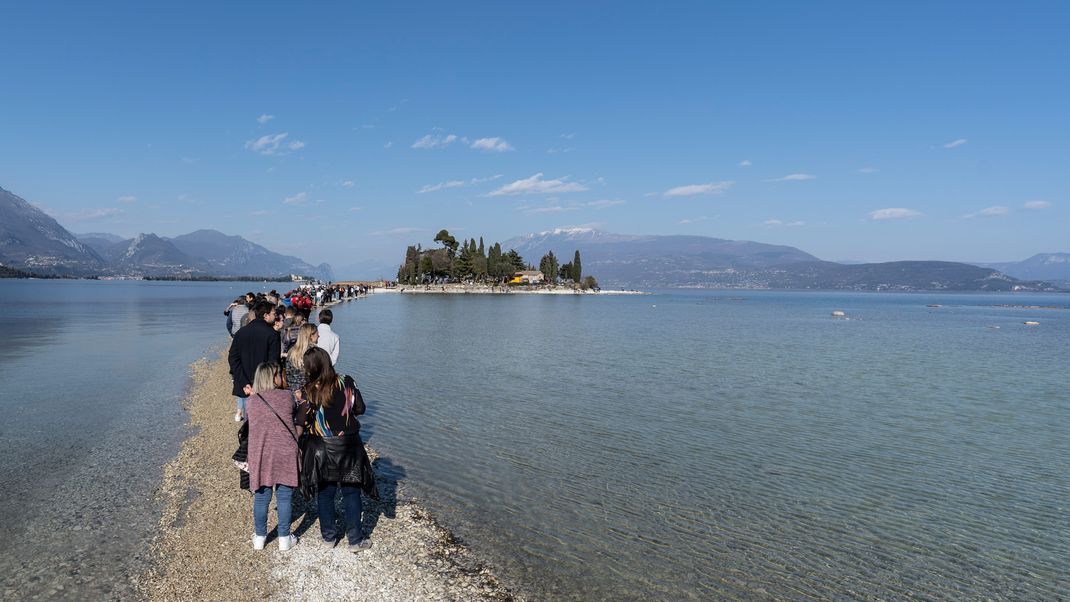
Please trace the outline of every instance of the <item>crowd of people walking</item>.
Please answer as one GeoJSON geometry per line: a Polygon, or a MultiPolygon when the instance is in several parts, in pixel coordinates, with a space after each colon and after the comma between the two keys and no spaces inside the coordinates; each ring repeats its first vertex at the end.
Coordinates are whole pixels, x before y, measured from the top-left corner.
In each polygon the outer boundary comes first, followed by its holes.
{"type": "Polygon", "coordinates": [[[310,499],[315,498],[323,546],[334,547],[343,533],[349,549],[355,553],[372,547],[362,528],[362,492],[377,499],[374,474],[360,435],[359,417],[367,409],[354,379],[335,370],[342,342],[331,328],[333,312],[324,306],[316,315],[318,324],[311,323],[312,307],[304,307],[308,299],[318,305],[354,298],[368,291],[359,287],[327,284],[301,287],[281,296],[274,291],[259,295],[248,293],[232,302],[224,312],[232,339],[228,357],[236,406],[235,421],[242,423],[239,432],[239,448],[233,459],[242,473],[241,483],[253,493],[253,550],[263,550],[267,540],[268,509],[273,495],[276,499],[279,550],[287,551],[299,542],[290,527],[295,489],[310,499]],[[336,527],[335,498],[341,494],[346,527],[341,533],[336,527]]]}

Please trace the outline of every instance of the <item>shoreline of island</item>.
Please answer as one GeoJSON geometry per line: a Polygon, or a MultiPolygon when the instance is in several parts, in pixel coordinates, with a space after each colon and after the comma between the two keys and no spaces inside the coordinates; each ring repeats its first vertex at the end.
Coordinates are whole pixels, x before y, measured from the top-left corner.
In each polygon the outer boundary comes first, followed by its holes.
{"type": "Polygon", "coordinates": [[[375,293],[422,294],[482,294],[505,295],[647,295],[654,293],[630,289],[613,290],[609,289],[585,289],[577,287],[559,286],[529,286],[477,284],[463,284],[450,283],[446,284],[435,284],[399,285],[395,287],[373,289],[375,293]]]}
{"type": "MultiPolygon", "coordinates": [[[[149,550],[149,566],[135,581],[139,598],[152,601],[183,599],[258,600],[268,598],[315,600],[334,598],[488,600],[498,602],[523,600],[440,524],[405,491],[405,486],[379,470],[376,479],[382,501],[365,500],[364,523],[375,546],[357,555],[340,546],[330,550],[320,545],[314,503],[295,495],[292,531],[302,539],[297,546],[286,552],[279,551],[274,534],[270,534],[266,550],[252,551],[252,497],[238,486],[238,473],[230,457],[237,445],[237,426],[231,419],[230,377],[224,353],[213,359],[203,358],[190,365],[190,384],[184,404],[188,415],[188,434],[177,456],[164,467],[162,483],[155,494],[160,513],[159,528],[149,550]]],[[[369,449],[374,465],[380,461],[380,455],[369,449]]],[[[274,528],[274,508],[269,513],[269,526],[274,528]]]]}

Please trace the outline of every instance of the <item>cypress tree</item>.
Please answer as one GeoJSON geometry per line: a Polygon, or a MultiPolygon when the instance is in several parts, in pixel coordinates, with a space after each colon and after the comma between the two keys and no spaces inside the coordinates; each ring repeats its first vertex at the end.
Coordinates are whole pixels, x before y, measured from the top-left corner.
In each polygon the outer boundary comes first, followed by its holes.
{"type": "Polygon", "coordinates": [[[572,263],[571,276],[574,282],[579,283],[582,277],[582,273],[580,253],[578,249],[575,252],[574,259],[572,263]]]}

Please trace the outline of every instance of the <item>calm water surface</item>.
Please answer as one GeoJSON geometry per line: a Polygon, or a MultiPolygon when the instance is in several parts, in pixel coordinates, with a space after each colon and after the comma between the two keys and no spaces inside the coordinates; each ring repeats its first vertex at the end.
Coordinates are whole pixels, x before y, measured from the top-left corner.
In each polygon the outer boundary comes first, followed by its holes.
{"type": "MultiPolygon", "coordinates": [[[[186,432],[181,402],[189,380],[189,364],[227,341],[222,310],[230,300],[248,289],[249,283],[175,283],[0,280],[0,295],[5,301],[5,345],[0,360],[0,515],[4,533],[0,553],[0,599],[66,599],[95,600],[129,598],[133,593],[129,579],[142,568],[147,545],[159,520],[152,498],[162,476],[161,466],[174,457],[186,432]]],[[[220,403],[232,403],[222,391],[220,403]]]]}
{"type": "Polygon", "coordinates": [[[410,490],[515,584],[540,599],[1060,599],[1070,592],[1070,407],[1066,359],[1070,354],[1070,296],[933,295],[684,291],[637,297],[380,296],[337,308],[335,326],[343,341],[341,368],[355,374],[372,404],[365,428],[371,442],[407,474],[410,490]],[[1007,308],[998,304],[1057,305],[1062,309],[1007,308]],[[829,316],[836,309],[847,312],[847,320],[829,316]]]}
{"type": "MultiPolygon", "coordinates": [[[[341,369],[356,376],[370,405],[364,434],[386,457],[380,468],[403,478],[414,494],[511,583],[536,599],[806,599],[1054,600],[1070,592],[1070,401],[1066,363],[1070,346],[1070,297],[683,291],[638,297],[377,296],[335,307],[335,329],[342,337],[341,369]],[[1057,305],[1063,309],[1008,308],[998,304],[1057,305]],[[846,310],[849,320],[831,318],[834,309],[846,310]]],[[[221,309],[250,284],[0,281],[9,310],[7,351],[0,359],[0,506],[6,534],[0,560],[3,599],[125,597],[157,520],[151,503],[162,465],[174,455],[185,432],[181,406],[190,362],[227,344],[221,309]]]]}

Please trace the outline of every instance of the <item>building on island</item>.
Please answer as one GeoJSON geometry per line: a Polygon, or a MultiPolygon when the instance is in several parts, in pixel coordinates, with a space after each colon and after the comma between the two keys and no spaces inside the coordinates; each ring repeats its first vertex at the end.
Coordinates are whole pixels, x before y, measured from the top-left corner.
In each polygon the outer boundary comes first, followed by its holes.
{"type": "Polygon", "coordinates": [[[545,276],[541,271],[519,271],[515,273],[513,279],[509,282],[512,284],[540,284],[544,282],[545,276]]]}

